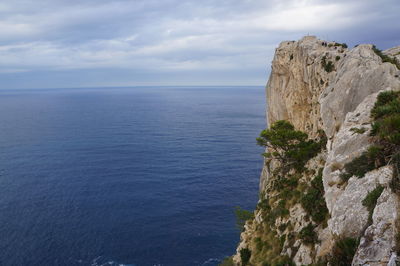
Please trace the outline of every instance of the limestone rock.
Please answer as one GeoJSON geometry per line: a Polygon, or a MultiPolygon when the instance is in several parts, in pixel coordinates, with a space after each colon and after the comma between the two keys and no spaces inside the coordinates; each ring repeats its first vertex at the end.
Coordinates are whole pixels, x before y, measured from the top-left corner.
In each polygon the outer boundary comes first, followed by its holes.
{"type": "Polygon", "coordinates": [[[378,199],[373,215],[373,223],[366,230],[360,241],[360,244],[357,252],[353,260],[353,265],[387,265],[392,255],[392,251],[395,247],[395,225],[399,209],[397,196],[389,191],[391,189],[386,188],[378,199]]]}
{"type": "Polygon", "coordinates": [[[382,52],[385,54],[390,55],[396,57],[400,62],[400,46],[396,46],[396,47],[391,48],[384,51],[382,52]]]}
{"type": "Polygon", "coordinates": [[[357,106],[369,95],[387,88],[400,89],[400,80],[394,76],[400,72],[393,64],[387,63],[382,64],[380,57],[373,52],[371,45],[360,45],[348,52],[345,59],[341,61],[338,67],[337,73],[328,86],[324,90],[320,97],[321,109],[321,116],[323,120],[324,129],[328,137],[333,137],[340,127],[344,120],[347,113],[354,111],[357,106]]]}
{"type": "Polygon", "coordinates": [[[312,252],[312,248],[309,246],[302,244],[299,248],[296,254],[293,259],[293,262],[297,265],[307,265],[312,264],[313,260],[311,256],[312,252]]]}
{"type": "MultiPolygon", "coordinates": [[[[352,177],[345,183],[340,177],[345,164],[357,157],[368,148],[371,142],[370,132],[371,124],[370,112],[374,105],[378,94],[385,90],[400,90],[400,71],[392,63],[383,63],[381,58],[373,52],[372,45],[360,45],[352,49],[348,49],[337,43],[320,40],[312,36],[307,36],[298,41],[283,41],[276,50],[272,65],[272,69],[266,90],[268,108],[267,112],[268,124],[281,120],[288,120],[299,130],[305,131],[312,137],[317,136],[319,130],[323,130],[328,137],[327,150],[309,161],[307,168],[316,171],[323,166],[323,176],[324,196],[330,215],[327,226],[320,224],[314,230],[318,236],[318,240],[315,244],[305,245],[298,237],[290,243],[287,237],[281,249],[281,256],[288,256],[298,265],[314,263],[331,252],[336,240],[343,237],[360,238],[360,242],[353,260],[353,265],[395,265],[397,260],[396,247],[396,237],[400,232],[399,197],[389,189],[393,171],[390,165],[369,172],[362,178],[352,177]],[[363,199],[379,184],[385,188],[378,200],[373,213],[372,224],[368,222],[369,212],[362,204],[363,199]]],[[[276,219],[273,228],[278,228],[286,223],[291,225],[283,231],[274,229],[277,237],[298,235],[302,228],[312,222],[300,204],[296,203],[289,210],[289,217],[276,219]]],[[[260,211],[256,210],[254,220],[247,223],[234,259],[235,263],[240,265],[239,249],[247,247],[254,250],[254,237],[262,235],[266,226],[260,211]]],[[[260,191],[268,193],[273,174],[274,165],[265,165],[262,171],[260,182],[260,191]]],[[[400,59],[400,45],[382,52],[400,59]]],[[[310,182],[310,176],[303,173],[299,180],[304,183],[310,182]]],[[[260,262],[264,259],[252,257],[250,262],[260,262]]]]}
{"type": "Polygon", "coordinates": [[[324,166],[323,177],[325,193],[325,197],[328,209],[332,212],[333,206],[337,204],[336,200],[344,191],[341,185],[342,182],[340,178],[341,171],[345,164],[349,162],[366,150],[370,144],[369,141],[369,135],[371,119],[370,116],[370,111],[374,105],[378,93],[367,96],[357,107],[353,112],[348,113],[343,124],[340,129],[332,140],[330,145],[328,145],[328,155],[325,167],[324,166]],[[355,133],[353,129],[362,129],[366,131],[363,134],[355,133]]]}
{"type": "MultiPolygon", "coordinates": [[[[323,42],[312,36],[308,36],[297,42],[282,42],[276,50],[272,65],[272,70],[270,78],[267,85],[268,117],[268,124],[282,119],[291,121],[295,127],[314,135],[320,127],[321,123],[320,114],[320,107],[318,98],[330,77],[335,73],[328,73],[322,68],[321,64],[323,56],[329,55],[331,57],[340,56],[337,50],[323,46],[323,42]]],[[[340,55],[344,56],[344,52],[340,55]]]]}
{"type": "MultiPolygon", "coordinates": [[[[369,172],[362,178],[352,177],[348,182],[348,184],[335,203],[332,208],[331,214],[331,218],[328,223],[332,234],[337,236],[358,238],[363,231],[368,222],[368,210],[362,205],[362,201],[367,195],[371,191],[379,184],[387,186],[391,179],[392,171],[390,165],[376,170],[369,172]]],[[[396,206],[390,206],[391,210],[396,206]]]]}

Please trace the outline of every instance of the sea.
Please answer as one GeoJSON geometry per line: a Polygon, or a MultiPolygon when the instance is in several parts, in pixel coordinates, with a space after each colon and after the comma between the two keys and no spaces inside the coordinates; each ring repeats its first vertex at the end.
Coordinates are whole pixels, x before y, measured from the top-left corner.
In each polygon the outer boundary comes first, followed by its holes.
{"type": "Polygon", "coordinates": [[[254,209],[258,198],[259,177],[263,163],[262,148],[256,145],[256,138],[265,126],[265,95],[263,87],[181,87],[81,88],[16,90],[0,89],[0,265],[110,265],[165,266],[218,265],[224,257],[234,255],[240,232],[236,225],[234,210],[235,206],[250,210],[254,209]]]}

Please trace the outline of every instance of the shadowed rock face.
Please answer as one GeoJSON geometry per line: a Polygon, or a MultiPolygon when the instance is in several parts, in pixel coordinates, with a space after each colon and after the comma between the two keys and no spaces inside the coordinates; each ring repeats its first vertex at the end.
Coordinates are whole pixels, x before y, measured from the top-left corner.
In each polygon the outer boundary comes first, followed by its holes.
{"type": "MultiPolygon", "coordinates": [[[[395,228],[399,221],[399,197],[390,190],[392,171],[390,165],[368,172],[363,178],[351,177],[345,185],[339,177],[343,170],[344,165],[360,155],[370,144],[370,112],[375,103],[377,95],[384,90],[400,90],[400,70],[390,63],[382,63],[381,59],[372,49],[372,45],[363,45],[350,49],[324,41],[312,36],[308,36],[298,41],[283,41],[276,50],[272,65],[272,70],[267,86],[267,109],[268,124],[281,120],[288,120],[299,130],[305,131],[312,137],[316,136],[318,130],[323,130],[328,138],[327,150],[309,162],[310,169],[324,168],[323,173],[324,196],[330,215],[327,226],[317,225],[316,230],[320,242],[312,245],[306,245],[297,240],[290,248],[286,241],[283,245],[282,255],[288,255],[297,265],[315,263],[319,258],[330,253],[336,240],[345,237],[359,238],[360,242],[353,260],[353,265],[385,265],[396,256],[396,236],[400,228],[395,228]],[[372,217],[372,223],[368,222],[369,212],[362,204],[362,199],[379,184],[385,188],[378,199],[372,217]],[[355,134],[353,128],[363,128],[364,132],[355,134]]],[[[265,223],[257,209],[254,220],[247,223],[238,248],[238,252],[234,257],[235,263],[240,264],[240,249],[245,248],[254,249],[254,236],[263,235],[260,229],[265,223]]],[[[297,204],[290,208],[290,218],[280,219],[275,222],[276,227],[289,221],[294,225],[292,229],[285,229],[285,234],[292,233],[297,234],[309,220],[301,206],[297,204]]],[[[261,174],[260,191],[267,191],[272,174],[272,170],[265,166],[261,174]]],[[[396,57],[400,60],[400,46],[383,51],[384,53],[396,57]]],[[[254,256],[250,260],[255,264],[264,259],[254,256]]],[[[277,231],[277,237],[282,236],[283,232],[277,231]]],[[[307,176],[301,178],[307,182],[307,176]]]]}

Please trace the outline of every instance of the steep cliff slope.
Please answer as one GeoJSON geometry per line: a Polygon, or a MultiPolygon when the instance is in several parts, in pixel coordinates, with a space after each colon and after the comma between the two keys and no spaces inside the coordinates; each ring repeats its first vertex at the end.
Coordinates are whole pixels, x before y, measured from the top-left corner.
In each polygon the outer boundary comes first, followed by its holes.
{"type": "Polygon", "coordinates": [[[261,175],[260,186],[260,199],[253,219],[246,222],[236,254],[233,258],[234,263],[240,265],[245,264],[249,260],[248,265],[318,265],[348,265],[343,260],[352,261],[352,265],[386,265],[395,262],[398,249],[400,203],[398,195],[390,185],[394,176],[392,165],[382,166],[364,173],[362,178],[349,175],[347,179],[342,179],[346,174],[346,164],[353,161],[365,152],[371,144],[371,112],[380,91],[400,91],[400,71],[393,62],[384,62],[384,55],[400,58],[400,47],[393,48],[381,53],[371,45],[361,45],[349,50],[347,45],[319,40],[315,37],[308,36],[298,41],[290,41],[282,42],[276,51],[272,66],[272,70],[267,86],[268,126],[279,120],[286,120],[293,124],[296,129],[306,132],[310,138],[319,137],[323,131],[327,138],[326,146],[315,157],[310,159],[302,172],[290,172],[284,175],[278,173],[279,164],[267,160],[261,175]],[[367,205],[367,201],[374,197],[372,206],[367,205]]]}

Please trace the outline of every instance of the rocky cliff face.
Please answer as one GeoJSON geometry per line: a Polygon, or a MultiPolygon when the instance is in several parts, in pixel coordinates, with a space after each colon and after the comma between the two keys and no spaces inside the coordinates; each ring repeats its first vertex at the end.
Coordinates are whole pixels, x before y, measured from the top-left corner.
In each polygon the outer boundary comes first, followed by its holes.
{"type": "MultiPolygon", "coordinates": [[[[383,62],[371,45],[361,45],[349,50],[346,45],[319,40],[315,37],[308,36],[296,42],[290,41],[282,42],[276,51],[272,66],[272,71],[266,88],[268,105],[267,116],[269,125],[279,120],[286,120],[292,123],[296,129],[306,132],[311,138],[317,136],[322,129],[328,139],[326,148],[315,157],[308,161],[305,172],[296,176],[298,183],[290,189],[299,192],[282,199],[282,193],[273,189],[277,179],[274,172],[276,165],[266,164],[262,172],[260,184],[261,196],[253,220],[247,222],[236,254],[233,259],[235,264],[242,265],[241,251],[245,250],[251,253],[249,265],[289,265],[293,262],[297,265],[317,265],[336,264],[326,259],[336,252],[346,252],[337,248],[342,243],[349,250],[352,242],[355,249],[352,260],[352,265],[395,265],[398,247],[400,203],[399,196],[390,188],[393,172],[392,166],[386,166],[367,172],[363,178],[352,176],[345,182],[340,178],[346,164],[362,154],[371,144],[371,111],[380,92],[387,90],[400,91],[400,71],[393,63],[383,62]],[[323,190],[322,194],[328,211],[325,219],[310,217],[310,210],[306,211],[300,199],[317,180],[318,171],[322,177],[323,190]],[[362,201],[378,186],[383,189],[376,202],[375,208],[369,210],[362,201]],[[277,214],[279,208],[286,210],[277,214]],[[274,202],[273,197],[281,198],[274,202]]],[[[400,46],[383,52],[400,60],[400,46]]]]}

